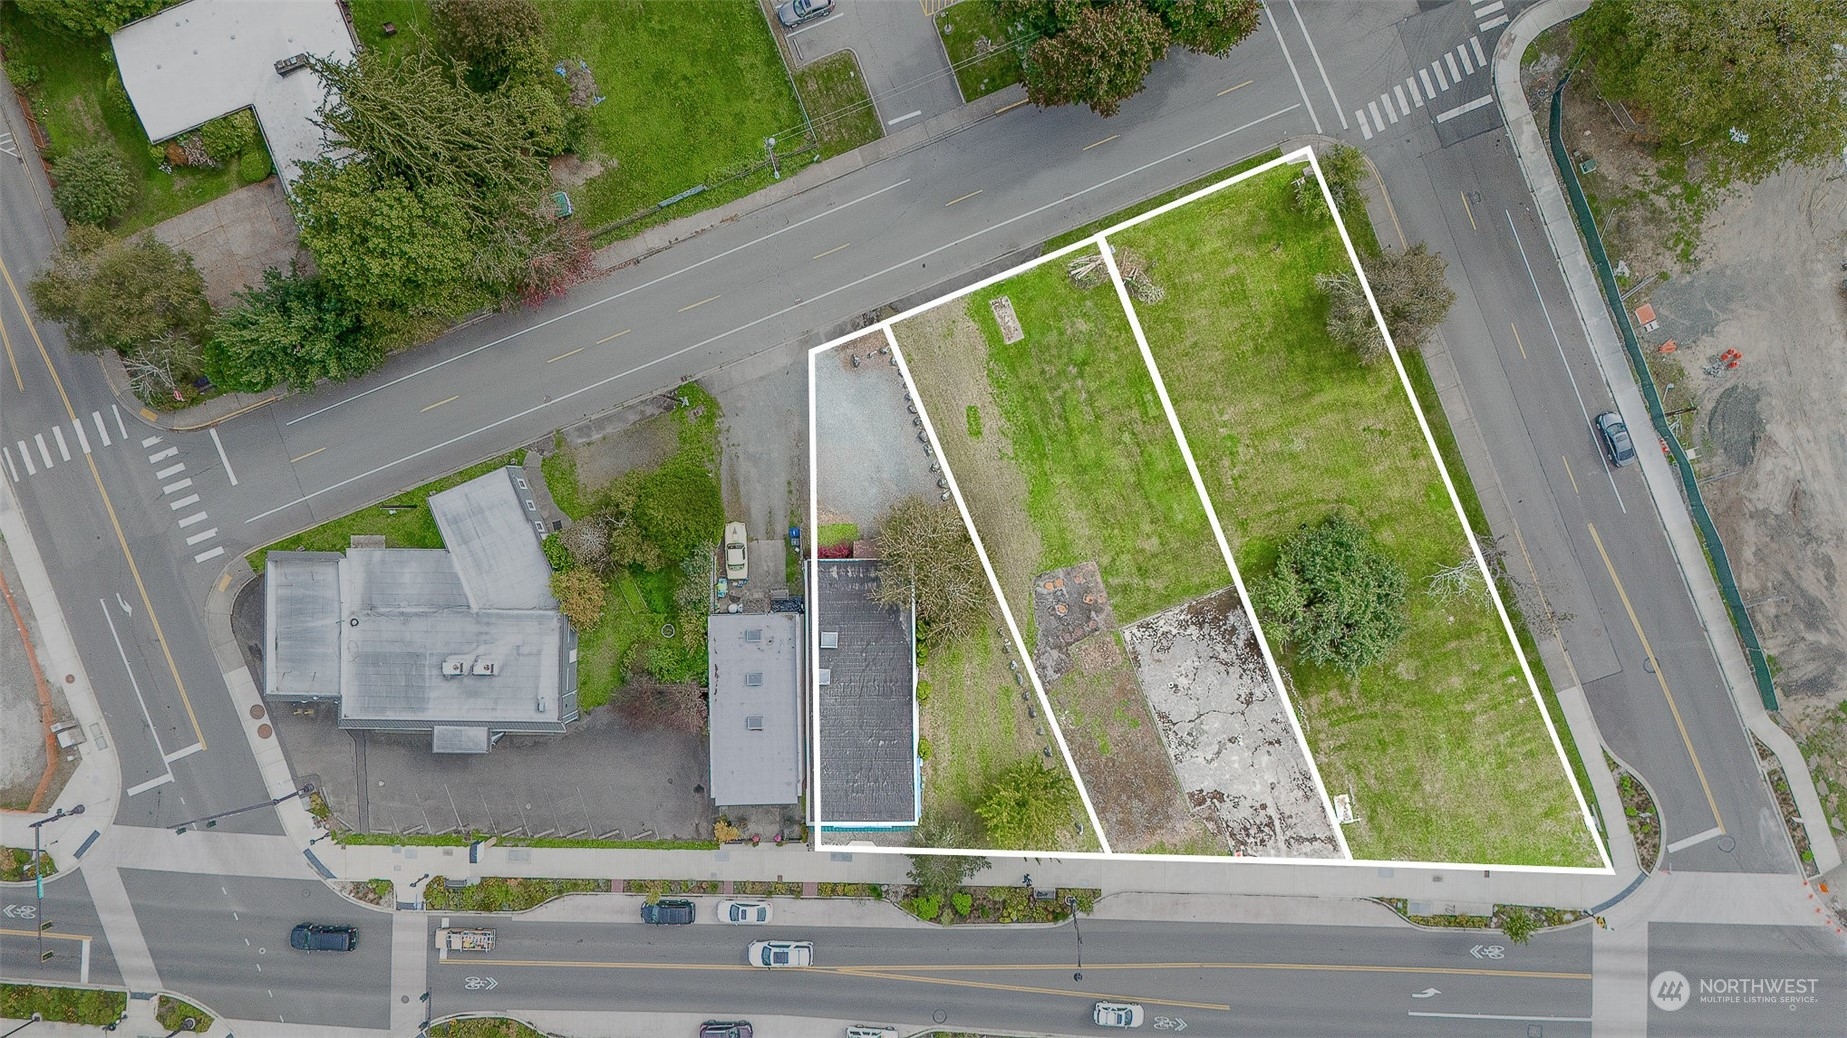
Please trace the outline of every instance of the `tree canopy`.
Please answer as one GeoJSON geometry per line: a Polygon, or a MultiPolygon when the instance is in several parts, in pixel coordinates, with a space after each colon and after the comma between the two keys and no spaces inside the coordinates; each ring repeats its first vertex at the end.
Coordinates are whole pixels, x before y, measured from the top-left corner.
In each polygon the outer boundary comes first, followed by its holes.
{"type": "Polygon", "coordinates": [[[1757,182],[1788,163],[1805,164],[1839,154],[1847,144],[1847,106],[1842,99],[1847,73],[1840,49],[1847,41],[1847,0],[1597,0],[1574,22],[1573,36],[1588,58],[1598,91],[1607,97],[1638,105],[1654,120],[1664,145],[1697,147],[1717,183],[1757,182]]]}
{"type": "MultiPolygon", "coordinates": [[[[986,857],[934,854],[910,854],[911,866],[909,872],[910,881],[919,888],[920,895],[945,901],[972,876],[990,867],[990,861],[986,857]]],[[[975,842],[965,827],[954,821],[926,815],[912,831],[913,844],[918,847],[955,849],[968,847],[975,842]]]]}
{"type": "Polygon", "coordinates": [[[135,190],[121,156],[113,145],[104,139],[74,149],[53,162],[53,172],[57,182],[52,192],[54,203],[68,222],[101,225],[119,216],[133,197],[135,190]]]}
{"type": "Polygon", "coordinates": [[[1419,242],[1398,253],[1386,253],[1364,262],[1366,273],[1393,341],[1401,349],[1421,349],[1431,333],[1445,318],[1456,297],[1446,282],[1446,261],[1440,253],[1430,252],[1425,242],[1419,242]]]}
{"type": "Polygon", "coordinates": [[[107,36],[129,23],[156,12],[179,0],[13,0],[22,11],[43,25],[78,37],[107,36]]]}
{"type": "Polygon", "coordinates": [[[113,350],[130,359],[161,344],[195,350],[207,331],[212,311],[204,296],[204,281],[189,255],[148,234],[123,241],[91,225],[73,225],[50,266],[29,285],[33,301],[43,315],[64,324],[71,348],[88,352],[113,350]]]}
{"type": "Polygon", "coordinates": [[[1002,17],[1037,37],[1025,54],[1024,71],[1028,97],[1039,106],[1084,103],[1103,116],[1116,114],[1122,101],[1139,92],[1149,72],[1171,42],[1201,53],[1222,56],[1257,29],[1261,10],[1257,0],[999,0],[1002,17]]]}
{"type": "Polygon", "coordinates": [[[1383,659],[1405,630],[1404,607],[1408,582],[1403,570],[1379,548],[1365,528],[1338,511],[1313,527],[1305,524],[1280,544],[1274,573],[1252,585],[1253,604],[1278,626],[1271,630],[1282,635],[1298,656],[1310,663],[1337,667],[1352,674],[1383,659]]]}
{"type": "Polygon", "coordinates": [[[1069,824],[1078,804],[1075,783],[1065,772],[1044,767],[1037,758],[1028,758],[1010,765],[989,782],[975,810],[986,828],[990,842],[998,848],[1021,850],[1056,849],[1060,829],[1069,824]]]}
{"type": "Polygon", "coordinates": [[[878,538],[882,558],[876,599],[883,605],[908,608],[915,599],[917,624],[928,643],[942,644],[975,630],[989,621],[991,592],[979,559],[957,509],[914,495],[895,504],[880,523],[878,538]]]}
{"type": "Polygon", "coordinates": [[[501,85],[516,66],[541,61],[544,24],[539,7],[530,0],[430,0],[431,19],[439,49],[452,60],[467,67],[469,80],[480,89],[491,90],[501,85]]]}
{"type": "Polygon", "coordinates": [[[281,384],[304,392],[320,379],[346,380],[374,369],[384,356],[374,341],[362,334],[356,316],[320,277],[304,277],[298,270],[287,275],[273,268],[265,271],[262,286],[239,292],[237,305],[219,314],[205,353],[205,371],[216,385],[234,391],[259,392],[281,384]]]}

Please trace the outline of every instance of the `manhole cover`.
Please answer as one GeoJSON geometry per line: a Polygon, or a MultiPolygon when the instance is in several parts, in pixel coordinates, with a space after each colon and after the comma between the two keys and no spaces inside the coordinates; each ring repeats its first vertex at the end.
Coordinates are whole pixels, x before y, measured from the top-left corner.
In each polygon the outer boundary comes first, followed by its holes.
{"type": "Polygon", "coordinates": [[[249,709],[250,716],[254,719],[262,719],[266,712],[264,707],[260,704],[253,704],[249,709]]]}
{"type": "Polygon", "coordinates": [[[269,724],[265,723],[260,725],[257,731],[260,738],[267,739],[271,737],[273,733],[272,727],[269,724]]]}
{"type": "Polygon", "coordinates": [[[1649,673],[1656,673],[1656,665],[1653,657],[1646,657],[1644,661],[1644,669],[1649,673]]]}
{"type": "Polygon", "coordinates": [[[1720,837],[1717,842],[1717,846],[1720,851],[1724,853],[1732,853],[1735,847],[1735,839],[1729,835],[1725,835],[1720,837]]]}
{"type": "Polygon", "coordinates": [[[64,681],[66,684],[70,684],[74,683],[75,679],[74,675],[68,674],[64,676],[64,681]]]}
{"type": "Polygon", "coordinates": [[[674,638],[676,629],[673,624],[669,623],[663,625],[661,629],[661,636],[665,638],[674,638]]]}

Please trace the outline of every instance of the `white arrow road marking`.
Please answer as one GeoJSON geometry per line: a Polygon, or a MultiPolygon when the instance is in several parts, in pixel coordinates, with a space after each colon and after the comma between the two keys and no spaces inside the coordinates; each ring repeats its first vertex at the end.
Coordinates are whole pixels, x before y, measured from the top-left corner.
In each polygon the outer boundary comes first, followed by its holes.
{"type": "Polygon", "coordinates": [[[1418,999],[1425,999],[1440,994],[1439,990],[1431,986],[1420,992],[1413,993],[1411,997],[1418,999]]]}

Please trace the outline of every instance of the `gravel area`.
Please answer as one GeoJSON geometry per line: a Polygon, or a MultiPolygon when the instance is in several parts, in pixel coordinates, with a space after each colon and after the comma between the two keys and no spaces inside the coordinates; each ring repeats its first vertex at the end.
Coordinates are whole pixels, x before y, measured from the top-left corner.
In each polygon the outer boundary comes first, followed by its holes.
{"type": "Polygon", "coordinates": [[[887,354],[876,352],[885,346],[883,336],[868,336],[814,356],[816,483],[820,523],[847,522],[858,524],[864,537],[877,529],[878,521],[892,505],[910,495],[940,495],[933,459],[925,453],[898,368],[887,354]],[[854,355],[861,357],[858,368],[851,364],[854,355]]]}

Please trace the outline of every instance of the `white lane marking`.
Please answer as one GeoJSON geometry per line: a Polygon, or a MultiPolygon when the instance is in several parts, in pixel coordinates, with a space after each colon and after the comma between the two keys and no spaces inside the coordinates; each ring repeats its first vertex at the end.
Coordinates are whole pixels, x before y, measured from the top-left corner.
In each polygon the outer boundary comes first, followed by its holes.
{"type": "Polygon", "coordinates": [[[1386,124],[1385,120],[1381,115],[1379,110],[1377,101],[1370,101],[1367,107],[1370,112],[1374,125],[1378,126],[1382,132],[1386,124]]]}
{"type": "Polygon", "coordinates": [[[177,455],[179,452],[177,447],[167,447],[165,449],[149,455],[148,460],[150,464],[156,464],[169,458],[177,455]]]}
{"type": "MultiPolygon", "coordinates": [[[[1277,31],[1277,38],[1288,65],[1302,101],[1302,105],[1309,112],[1316,134],[1321,134],[1323,130],[1313,106],[1309,102],[1296,65],[1283,37],[1282,33],[1277,31]]],[[[1267,7],[1262,0],[1257,0],[1266,13],[1269,14],[1267,7]]],[[[1274,18],[1272,14],[1268,21],[1274,26],[1274,18]]]]}
{"type": "Polygon", "coordinates": [[[104,446],[110,446],[112,442],[99,411],[93,411],[92,416],[100,438],[104,446]]]}
{"type": "Polygon", "coordinates": [[[1724,835],[1725,831],[1722,826],[1714,826],[1707,830],[1683,838],[1667,845],[1667,852],[1676,853],[1693,846],[1724,835]]]}
{"type": "Polygon", "coordinates": [[[631,375],[674,359],[786,315],[802,307],[839,294],[1017,223],[1129,178],[1304,107],[1300,104],[1292,104],[1174,151],[1023,212],[988,225],[902,261],[844,283],[683,348],[574,389],[547,402],[541,403],[311,492],[244,520],[249,524],[485,432],[510,424],[631,375]]]}
{"type": "Polygon", "coordinates": [[[1493,103],[1493,95],[1485,95],[1438,114],[1435,121],[1440,123],[1450,119],[1493,103]]]}
{"type": "Polygon", "coordinates": [[[1434,99],[1437,92],[1432,83],[1429,69],[1421,68],[1417,71],[1422,82],[1424,94],[1429,98],[1434,99]]]}
{"type": "Polygon", "coordinates": [[[1356,110],[1355,117],[1362,132],[1365,139],[1369,140],[1374,136],[1374,132],[1370,127],[1366,118],[1364,110],[1356,110]]]}
{"type": "Polygon", "coordinates": [[[1461,60],[1465,75],[1471,74],[1475,71],[1475,67],[1470,55],[1466,47],[1462,45],[1458,45],[1456,51],[1461,60]]]}
{"type": "Polygon", "coordinates": [[[1505,3],[1501,0],[1493,0],[1495,1],[1484,6],[1476,6],[1474,10],[1475,16],[1479,18],[1486,18],[1504,9],[1505,3]]]}
{"type": "Polygon", "coordinates": [[[194,556],[195,563],[204,562],[220,556],[224,554],[224,547],[218,546],[194,556]]]}
{"type": "Polygon", "coordinates": [[[1401,115],[1409,115],[1410,109],[1403,87],[1399,85],[1395,85],[1393,89],[1398,103],[1401,115]]]}
{"type": "Polygon", "coordinates": [[[42,434],[35,434],[35,442],[38,448],[45,467],[48,469],[54,466],[48,449],[42,434]]]}
{"type": "Polygon", "coordinates": [[[193,485],[193,481],[189,478],[186,478],[163,486],[163,494],[170,494],[189,487],[193,485]]]}
{"type": "MultiPolygon", "coordinates": [[[[1510,210],[1503,210],[1505,215],[1533,289],[1571,385],[1586,427],[1590,426],[1591,420],[1560,338],[1550,317],[1549,311],[1539,287],[1529,259],[1526,254],[1510,210]]],[[[1623,504],[1609,467],[1603,466],[1619,505],[1619,509],[1626,515],[1626,508],[1623,504]]]]}
{"type": "Polygon", "coordinates": [[[1343,111],[1340,107],[1338,99],[1333,90],[1326,70],[1303,20],[1295,0],[1289,0],[1289,5],[1295,17],[1302,35],[1308,47],[1335,109],[1342,121],[1343,130],[1348,128],[1343,111]]]}
{"type": "Polygon", "coordinates": [[[894,126],[898,124],[920,116],[923,114],[920,110],[916,110],[901,116],[897,117],[887,121],[887,126],[894,126]]]}
{"type": "Polygon", "coordinates": [[[111,406],[121,438],[125,440],[128,438],[124,422],[118,406],[113,404],[111,406]]]}
{"type": "Polygon", "coordinates": [[[1459,83],[1462,76],[1456,60],[1455,54],[1452,50],[1444,55],[1444,60],[1448,67],[1452,81],[1459,83]]]}
{"type": "Polygon", "coordinates": [[[1478,65],[1485,68],[1489,65],[1481,44],[1479,36],[1472,36],[1468,41],[1474,53],[1478,65]]]}
{"type": "Polygon", "coordinates": [[[238,486],[238,480],[229,462],[218,433],[215,427],[208,431],[232,486],[238,486]]]}
{"type": "Polygon", "coordinates": [[[10,448],[0,448],[0,452],[4,452],[6,465],[11,475],[12,481],[18,483],[20,478],[17,469],[14,465],[11,454],[10,448]]]}
{"type": "Polygon", "coordinates": [[[159,436],[150,436],[142,439],[141,443],[141,447],[145,449],[161,442],[162,438],[159,436]]]}
{"type": "Polygon", "coordinates": [[[201,511],[179,520],[177,525],[182,529],[188,526],[193,525],[208,518],[208,513],[201,511]]]}
{"type": "Polygon", "coordinates": [[[1439,85],[1439,89],[1445,91],[1450,88],[1450,81],[1445,77],[1441,62],[1434,62],[1431,67],[1434,71],[1439,85]]]}
{"type": "Polygon", "coordinates": [[[162,759],[169,764],[202,751],[204,747],[202,743],[195,743],[187,747],[167,754],[162,759]]]}
{"type": "Polygon", "coordinates": [[[131,797],[174,781],[174,776],[170,772],[129,788],[125,791],[127,796],[131,797]]]}
{"type": "Polygon", "coordinates": [[[71,461],[72,457],[70,451],[63,435],[61,426],[54,426],[54,438],[57,444],[62,460],[66,462],[71,461]]]}
{"type": "Polygon", "coordinates": [[[91,941],[88,937],[80,941],[80,984],[88,985],[90,979],[91,941]]]}
{"type": "Polygon", "coordinates": [[[218,532],[217,528],[212,528],[186,538],[186,543],[190,546],[212,538],[216,536],[218,532]]]}
{"type": "Polygon", "coordinates": [[[1407,77],[1406,81],[1411,98],[1415,105],[1420,108],[1424,106],[1424,100],[1418,88],[1417,82],[1414,77],[1407,77]]]}
{"type": "MultiPolygon", "coordinates": [[[[164,759],[165,750],[161,745],[157,728],[153,724],[152,720],[133,668],[129,661],[113,622],[108,603],[99,598],[99,604],[125,670],[142,712],[157,751],[163,758],[163,767],[167,771],[163,781],[171,781],[173,777],[170,767],[166,766],[164,759]]],[[[130,796],[162,784],[162,780],[151,780],[126,791],[130,796]]]]}
{"type": "Polygon", "coordinates": [[[183,462],[158,471],[156,474],[157,479],[167,479],[185,470],[185,465],[183,462]]]}
{"type": "Polygon", "coordinates": [[[1538,1016],[1521,1016],[1465,1013],[1408,1011],[1408,1015],[1414,1017],[1482,1020],[1496,1020],[1542,1022],[1591,1022],[1593,1018],[1587,1017],[1538,1016]]]}
{"type": "Polygon", "coordinates": [[[173,501],[169,505],[170,509],[175,511],[192,504],[196,503],[200,500],[200,496],[195,493],[173,501]]]}
{"type": "Polygon", "coordinates": [[[1507,23],[1510,19],[1504,15],[1499,15],[1479,24],[1478,29],[1484,33],[1496,28],[1507,23]]]}
{"type": "Polygon", "coordinates": [[[37,470],[32,461],[30,455],[29,450],[24,440],[17,441],[21,451],[21,459],[26,467],[28,475],[35,474],[37,470]]]}
{"type": "Polygon", "coordinates": [[[83,453],[87,455],[93,453],[83,425],[81,421],[73,421],[73,428],[83,453]]]}
{"type": "Polygon", "coordinates": [[[789,225],[638,285],[591,302],[553,318],[531,325],[447,359],[409,373],[285,422],[285,427],[293,425],[471,355],[650,287],[841,211],[910,183],[910,177],[789,225]]]}
{"type": "Polygon", "coordinates": [[[1380,98],[1380,102],[1383,106],[1385,112],[1391,123],[1396,124],[1399,120],[1399,115],[1395,110],[1390,95],[1381,93],[1380,98]]]}

